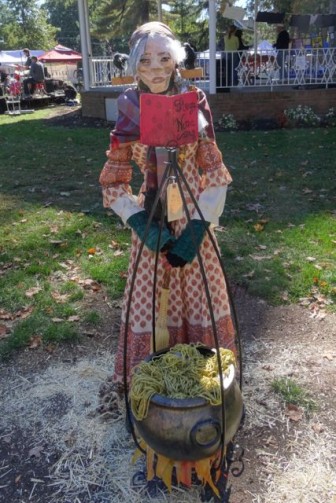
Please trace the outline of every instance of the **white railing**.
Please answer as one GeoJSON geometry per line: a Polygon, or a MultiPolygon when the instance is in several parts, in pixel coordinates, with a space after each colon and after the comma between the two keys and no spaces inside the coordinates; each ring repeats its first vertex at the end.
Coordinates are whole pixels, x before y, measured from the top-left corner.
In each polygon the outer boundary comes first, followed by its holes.
{"type": "Polygon", "coordinates": [[[111,58],[101,57],[96,57],[91,59],[91,78],[92,82],[91,83],[92,87],[103,87],[112,85],[112,79],[117,73],[116,69],[111,58]]]}
{"type": "MultiPolygon", "coordinates": [[[[336,84],[336,48],[320,48],[316,49],[300,49],[263,51],[257,55],[250,51],[231,52],[221,51],[216,52],[216,85],[217,91],[230,88],[251,88],[264,86],[274,88],[282,86],[296,87],[317,85],[325,87],[336,84]]],[[[102,57],[91,58],[91,66],[92,78],[91,87],[95,88],[104,87],[112,87],[112,77],[120,76],[111,59],[102,57]]],[[[209,86],[209,56],[207,52],[199,52],[197,56],[197,66],[203,67],[203,78],[194,80],[195,84],[208,91],[209,86]]]]}

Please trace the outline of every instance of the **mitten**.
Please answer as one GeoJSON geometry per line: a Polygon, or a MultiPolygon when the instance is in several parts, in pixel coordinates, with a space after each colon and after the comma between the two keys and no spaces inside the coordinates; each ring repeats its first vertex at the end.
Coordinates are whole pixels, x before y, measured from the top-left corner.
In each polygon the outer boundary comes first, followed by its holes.
{"type": "MultiPolygon", "coordinates": [[[[141,211],[134,214],[128,218],[127,222],[130,226],[136,233],[142,241],[144,241],[145,233],[146,228],[148,220],[148,215],[146,211],[141,211]]],[[[147,235],[145,241],[146,246],[152,251],[156,251],[160,232],[160,227],[158,222],[152,221],[150,224],[147,235]]],[[[175,238],[170,233],[167,227],[165,225],[161,231],[160,241],[159,248],[160,252],[164,247],[165,251],[173,242],[175,238]]]]}
{"type": "Polygon", "coordinates": [[[181,235],[172,246],[167,254],[167,259],[172,267],[183,267],[187,263],[191,263],[195,257],[202,242],[207,229],[210,224],[209,222],[204,222],[201,220],[190,220],[181,235]]]}

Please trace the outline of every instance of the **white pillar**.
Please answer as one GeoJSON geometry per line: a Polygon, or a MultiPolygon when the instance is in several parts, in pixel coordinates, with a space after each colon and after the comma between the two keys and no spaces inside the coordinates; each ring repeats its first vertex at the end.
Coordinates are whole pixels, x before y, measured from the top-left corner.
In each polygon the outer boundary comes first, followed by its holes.
{"type": "Polygon", "coordinates": [[[216,0],[209,0],[209,70],[210,86],[209,88],[210,94],[216,94],[216,0]]]}
{"type": "Polygon", "coordinates": [[[79,22],[80,31],[81,47],[82,58],[83,80],[84,90],[86,91],[90,89],[91,76],[90,67],[90,58],[92,57],[91,42],[89,27],[89,20],[88,11],[87,0],[78,0],[79,22]]]}
{"type": "Polygon", "coordinates": [[[258,37],[257,25],[256,20],[259,7],[259,3],[258,0],[255,0],[254,9],[254,55],[256,56],[257,53],[258,37]]]}

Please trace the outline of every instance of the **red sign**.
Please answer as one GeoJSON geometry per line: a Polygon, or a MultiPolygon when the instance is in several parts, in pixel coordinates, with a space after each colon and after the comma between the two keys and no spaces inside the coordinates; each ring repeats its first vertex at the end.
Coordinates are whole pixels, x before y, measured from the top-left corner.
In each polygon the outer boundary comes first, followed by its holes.
{"type": "Polygon", "coordinates": [[[198,137],[198,101],[197,92],[192,92],[171,96],[152,94],[140,94],[140,139],[141,143],[152,146],[171,147],[177,147],[197,141],[198,137]]]}

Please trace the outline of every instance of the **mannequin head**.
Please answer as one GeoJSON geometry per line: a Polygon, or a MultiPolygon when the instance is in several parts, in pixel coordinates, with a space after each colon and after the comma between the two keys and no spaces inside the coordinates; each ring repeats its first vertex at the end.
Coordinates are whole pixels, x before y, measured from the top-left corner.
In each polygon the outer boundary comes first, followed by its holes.
{"type": "Polygon", "coordinates": [[[185,53],[184,49],[167,26],[158,22],[151,22],[143,25],[136,30],[131,37],[130,46],[129,71],[153,93],[162,93],[166,91],[177,66],[185,57],[185,53]]]}

